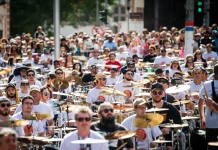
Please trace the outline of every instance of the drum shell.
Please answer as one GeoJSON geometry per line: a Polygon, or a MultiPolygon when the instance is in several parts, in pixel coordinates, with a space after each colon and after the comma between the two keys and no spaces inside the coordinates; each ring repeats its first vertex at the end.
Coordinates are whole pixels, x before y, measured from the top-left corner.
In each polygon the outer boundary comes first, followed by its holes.
{"type": "Polygon", "coordinates": [[[201,131],[203,130],[195,129],[194,129],[191,134],[191,139],[190,137],[191,145],[192,149],[195,150],[207,150],[207,145],[205,132],[202,133],[201,131]]]}

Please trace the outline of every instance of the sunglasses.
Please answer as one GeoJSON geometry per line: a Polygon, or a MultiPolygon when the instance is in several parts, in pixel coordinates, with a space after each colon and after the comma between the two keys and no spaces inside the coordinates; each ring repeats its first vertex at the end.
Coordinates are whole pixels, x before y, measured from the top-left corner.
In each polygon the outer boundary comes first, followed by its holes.
{"type": "Polygon", "coordinates": [[[127,73],[127,75],[132,76],[134,75],[131,73],[127,73]]]}
{"type": "Polygon", "coordinates": [[[167,51],[164,50],[160,52],[162,52],[163,53],[167,51]]]}
{"type": "Polygon", "coordinates": [[[4,107],[6,106],[9,107],[11,106],[8,102],[7,104],[3,103],[2,102],[1,107],[5,108],[4,107]]]}
{"type": "Polygon", "coordinates": [[[100,53],[98,52],[92,52],[95,53],[100,53]]]}
{"type": "Polygon", "coordinates": [[[29,83],[21,83],[21,86],[29,86],[29,83]]]}
{"type": "Polygon", "coordinates": [[[164,80],[161,80],[157,82],[165,84],[168,82],[164,80]]]}
{"type": "Polygon", "coordinates": [[[45,79],[50,80],[52,78],[47,78],[45,79]]]}
{"type": "Polygon", "coordinates": [[[100,78],[100,80],[106,81],[108,79],[106,78],[100,78]]]}
{"type": "Polygon", "coordinates": [[[156,94],[161,95],[164,93],[162,91],[156,92],[158,91],[152,91],[153,96],[154,95],[158,95],[156,94]]]}
{"type": "Polygon", "coordinates": [[[26,76],[30,77],[34,77],[36,75],[34,74],[29,74],[26,76]]]}
{"type": "Polygon", "coordinates": [[[106,113],[110,112],[109,111],[113,113],[114,110],[112,109],[105,109],[103,110],[102,111],[102,112],[106,113]]]}
{"type": "Polygon", "coordinates": [[[178,65],[180,64],[178,63],[172,63],[178,65]]]}
{"type": "Polygon", "coordinates": [[[48,96],[50,94],[48,93],[43,93],[44,96],[48,96]]]}
{"type": "Polygon", "coordinates": [[[57,75],[59,75],[63,74],[63,72],[56,72],[57,75]]]}
{"type": "Polygon", "coordinates": [[[83,122],[85,120],[87,122],[91,120],[91,118],[90,117],[87,117],[83,118],[77,118],[76,120],[79,122],[83,122]]]}
{"type": "Polygon", "coordinates": [[[135,66],[128,66],[128,68],[135,68],[135,66]]]}

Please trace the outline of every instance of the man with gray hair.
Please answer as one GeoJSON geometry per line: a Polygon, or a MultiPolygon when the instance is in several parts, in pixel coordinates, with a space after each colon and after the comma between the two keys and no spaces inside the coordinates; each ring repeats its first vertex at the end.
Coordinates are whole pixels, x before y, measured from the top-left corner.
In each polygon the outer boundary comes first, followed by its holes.
{"type": "Polygon", "coordinates": [[[16,150],[18,149],[17,140],[17,133],[13,130],[9,128],[3,128],[0,132],[0,149],[3,150],[16,150]]]}
{"type": "Polygon", "coordinates": [[[61,144],[60,149],[61,150],[65,150],[78,149],[82,150],[86,149],[93,150],[108,150],[108,144],[106,143],[96,143],[96,140],[95,143],[97,144],[88,144],[90,143],[84,144],[73,144],[71,143],[72,141],[83,140],[93,139],[101,141],[105,138],[98,133],[94,131],[90,130],[91,121],[92,117],[92,112],[88,107],[84,106],[78,106],[78,107],[75,111],[75,117],[77,128],[77,130],[67,134],[68,135],[65,135],[64,139],[61,144]]]}

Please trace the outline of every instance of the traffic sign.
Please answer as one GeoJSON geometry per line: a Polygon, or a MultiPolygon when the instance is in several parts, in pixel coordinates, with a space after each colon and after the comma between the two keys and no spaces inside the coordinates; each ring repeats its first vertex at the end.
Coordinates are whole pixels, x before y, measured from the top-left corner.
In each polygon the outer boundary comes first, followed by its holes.
{"type": "Polygon", "coordinates": [[[143,17],[143,13],[138,13],[132,12],[134,13],[130,13],[130,19],[142,19],[143,17]]]}

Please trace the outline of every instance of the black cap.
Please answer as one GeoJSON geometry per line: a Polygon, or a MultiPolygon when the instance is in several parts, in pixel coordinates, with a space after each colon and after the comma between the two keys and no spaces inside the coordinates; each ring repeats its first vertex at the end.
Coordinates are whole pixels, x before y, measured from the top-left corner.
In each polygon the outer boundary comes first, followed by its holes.
{"type": "Polygon", "coordinates": [[[151,91],[155,89],[163,90],[164,92],[164,88],[162,84],[158,83],[153,83],[151,86],[151,91]]]}
{"type": "Polygon", "coordinates": [[[132,72],[130,69],[125,69],[123,72],[123,74],[125,74],[129,71],[132,72]]]}
{"type": "Polygon", "coordinates": [[[110,71],[114,71],[117,72],[117,69],[115,68],[111,68],[110,71]]]}
{"type": "Polygon", "coordinates": [[[93,69],[99,68],[95,65],[91,65],[90,68],[93,69]]]}
{"type": "Polygon", "coordinates": [[[162,80],[163,82],[163,80],[167,82],[167,84],[169,84],[169,80],[168,79],[164,77],[161,77],[156,80],[158,81],[156,82],[161,83],[162,80]]]}
{"type": "Polygon", "coordinates": [[[174,85],[178,85],[183,84],[182,79],[181,78],[177,78],[175,77],[171,79],[171,84],[174,85]]]}
{"type": "Polygon", "coordinates": [[[155,74],[162,74],[164,72],[162,68],[158,68],[155,70],[155,74]]]}
{"type": "Polygon", "coordinates": [[[137,54],[135,54],[131,57],[134,59],[135,58],[139,58],[137,54]]]}

